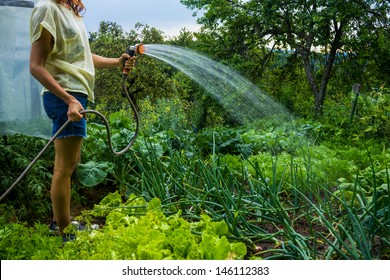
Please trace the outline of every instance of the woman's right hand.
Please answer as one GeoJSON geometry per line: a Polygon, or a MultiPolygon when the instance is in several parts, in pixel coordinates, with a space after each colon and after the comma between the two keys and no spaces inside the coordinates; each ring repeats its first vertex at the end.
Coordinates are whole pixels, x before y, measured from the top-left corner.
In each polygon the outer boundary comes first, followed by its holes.
{"type": "Polygon", "coordinates": [[[68,113],[67,111],[68,120],[72,121],[73,122],[80,121],[86,115],[79,113],[84,110],[84,109],[80,102],[76,99],[75,100],[68,103],[68,113]]]}

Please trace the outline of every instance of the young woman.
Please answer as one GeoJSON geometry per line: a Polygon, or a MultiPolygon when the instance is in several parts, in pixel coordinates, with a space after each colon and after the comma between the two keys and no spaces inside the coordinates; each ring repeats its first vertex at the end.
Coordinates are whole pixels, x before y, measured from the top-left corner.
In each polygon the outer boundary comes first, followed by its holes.
{"type": "Polygon", "coordinates": [[[60,234],[70,223],[70,200],[71,176],[79,161],[82,141],[86,136],[86,120],[80,112],[86,108],[88,101],[94,101],[94,68],[122,67],[124,61],[126,60],[125,68],[133,69],[135,60],[126,54],[122,54],[119,58],[108,58],[92,54],[90,48],[81,13],[85,10],[82,0],[39,0],[32,12],[30,26],[31,39],[30,70],[32,75],[44,86],[43,97],[44,107],[48,116],[52,119],[53,127],[53,135],[69,118],[71,122],[54,142],[55,152],[54,169],[51,186],[51,196],[53,212],[53,220],[58,226],[60,234]]]}

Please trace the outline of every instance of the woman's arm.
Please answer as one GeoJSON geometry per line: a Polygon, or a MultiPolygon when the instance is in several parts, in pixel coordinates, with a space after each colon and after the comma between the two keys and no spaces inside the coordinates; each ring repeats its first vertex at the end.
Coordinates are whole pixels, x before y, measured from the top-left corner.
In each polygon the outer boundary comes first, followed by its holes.
{"type": "Polygon", "coordinates": [[[126,54],[122,54],[119,58],[107,58],[94,54],[92,55],[93,59],[94,67],[97,68],[108,68],[119,67],[123,67],[123,61],[125,61],[126,59],[125,66],[128,70],[129,69],[133,68],[135,63],[135,57],[130,58],[130,56],[126,54]]]}
{"type": "Polygon", "coordinates": [[[68,112],[68,116],[69,120],[74,121],[79,121],[83,116],[79,112],[84,109],[78,100],[69,94],[63,89],[49,72],[45,68],[46,60],[48,56],[52,49],[52,42],[53,38],[51,34],[43,27],[40,38],[36,41],[32,43],[30,55],[30,71],[33,76],[47,89],[54,94],[63,100],[69,106],[68,112]]]}

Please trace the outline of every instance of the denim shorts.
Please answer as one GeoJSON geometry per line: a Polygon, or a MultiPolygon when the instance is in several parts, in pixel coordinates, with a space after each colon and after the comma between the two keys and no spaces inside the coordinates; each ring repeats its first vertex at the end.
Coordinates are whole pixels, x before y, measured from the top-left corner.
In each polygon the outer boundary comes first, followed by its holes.
{"type": "MultiPolygon", "coordinates": [[[[67,114],[68,109],[68,105],[61,99],[55,95],[49,92],[45,92],[43,96],[43,102],[44,108],[48,117],[52,120],[52,136],[56,133],[68,119],[67,114]]],[[[83,117],[81,121],[75,122],[70,122],[63,131],[59,134],[57,138],[64,138],[76,136],[86,138],[87,134],[86,129],[86,119],[83,117]]],[[[84,109],[87,109],[88,97],[86,94],[81,93],[67,92],[76,98],[80,102],[84,109]]]]}

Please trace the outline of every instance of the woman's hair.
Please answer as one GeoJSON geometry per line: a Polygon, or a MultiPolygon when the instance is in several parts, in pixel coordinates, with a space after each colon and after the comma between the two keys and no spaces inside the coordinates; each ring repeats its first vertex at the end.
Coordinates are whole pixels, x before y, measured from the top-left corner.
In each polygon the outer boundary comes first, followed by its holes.
{"type": "MultiPolygon", "coordinates": [[[[74,12],[77,16],[81,16],[81,12],[85,11],[85,7],[81,0],[66,0],[67,2],[70,6],[74,12]]],[[[63,0],[57,0],[58,3],[63,2],[63,0]]]]}

